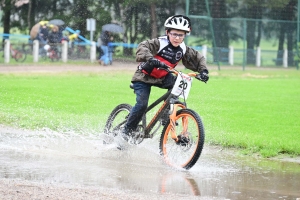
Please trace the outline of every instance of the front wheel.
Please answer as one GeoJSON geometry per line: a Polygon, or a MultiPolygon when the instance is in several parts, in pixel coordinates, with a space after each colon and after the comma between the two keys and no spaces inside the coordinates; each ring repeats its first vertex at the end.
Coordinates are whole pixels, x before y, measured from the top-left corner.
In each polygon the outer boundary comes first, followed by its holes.
{"type": "Polygon", "coordinates": [[[121,104],[119,105],[113,109],[113,110],[110,114],[106,122],[104,133],[110,135],[114,137],[117,135],[121,128],[123,128],[126,122],[132,108],[132,106],[128,104],[121,104]]]}
{"type": "Polygon", "coordinates": [[[200,156],[203,148],[205,136],[203,124],[200,117],[197,113],[192,110],[188,109],[182,109],[177,111],[176,116],[175,128],[176,134],[178,140],[177,142],[172,138],[171,133],[171,126],[170,121],[165,125],[161,135],[159,149],[160,147],[160,153],[164,159],[167,164],[173,167],[180,168],[189,169],[196,163],[200,156]]]}

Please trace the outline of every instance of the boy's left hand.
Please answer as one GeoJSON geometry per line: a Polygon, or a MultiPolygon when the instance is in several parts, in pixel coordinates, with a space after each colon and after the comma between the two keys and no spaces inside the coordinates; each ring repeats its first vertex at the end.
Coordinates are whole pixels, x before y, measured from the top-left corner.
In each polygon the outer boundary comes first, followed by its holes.
{"type": "Polygon", "coordinates": [[[209,79],[208,73],[209,74],[208,70],[204,70],[200,72],[200,80],[204,82],[207,82],[209,79]]]}

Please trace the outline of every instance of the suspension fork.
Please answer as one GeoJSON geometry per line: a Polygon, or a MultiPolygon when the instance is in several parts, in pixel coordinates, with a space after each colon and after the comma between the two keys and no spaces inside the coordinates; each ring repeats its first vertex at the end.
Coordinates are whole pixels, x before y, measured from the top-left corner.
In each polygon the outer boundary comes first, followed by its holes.
{"type": "MultiPolygon", "coordinates": [[[[181,109],[186,108],[185,106],[181,104],[171,103],[170,106],[170,113],[171,111],[169,118],[170,116],[170,123],[171,129],[170,127],[171,133],[171,135],[172,139],[174,139],[177,143],[178,139],[176,132],[176,113],[178,109],[181,109]]],[[[184,121],[183,120],[184,127],[182,128],[184,128],[183,132],[186,132],[187,128],[187,119],[183,119],[184,121]]]]}

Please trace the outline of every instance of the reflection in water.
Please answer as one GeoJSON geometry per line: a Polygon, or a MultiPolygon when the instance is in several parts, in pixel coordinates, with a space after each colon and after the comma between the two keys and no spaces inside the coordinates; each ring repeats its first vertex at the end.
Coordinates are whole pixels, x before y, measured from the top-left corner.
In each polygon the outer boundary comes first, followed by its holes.
{"type": "Polygon", "coordinates": [[[114,145],[103,145],[102,141],[96,135],[80,135],[73,133],[54,133],[46,130],[42,132],[17,131],[8,129],[3,130],[0,126],[0,178],[19,179],[52,184],[59,183],[75,185],[97,186],[128,190],[144,193],[170,194],[191,197],[212,197],[232,199],[295,199],[300,197],[300,175],[299,164],[251,159],[224,153],[208,147],[204,147],[204,152],[194,167],[189,171],[173,169],[165,165],[158,153],[158,141],[152,140],[146,140],[139,146],[135,146],[125,151],[118,151],[114,145]]]}
{"type": "Polygon", "coordinates": [[[174,173],[167,174],[162,177],[161,186],[160,184],[161,192],[162,194],[166,193],[174,191],[174,190],[178,192],[179,191],[183,191],[183,194],[187,194],[186,193],[190,194],[194,196],[201,196],[200,188],[199,187],[196,181],[192,178],[190,178],[188,173],[176,173],[172,172],[174,173]]]}

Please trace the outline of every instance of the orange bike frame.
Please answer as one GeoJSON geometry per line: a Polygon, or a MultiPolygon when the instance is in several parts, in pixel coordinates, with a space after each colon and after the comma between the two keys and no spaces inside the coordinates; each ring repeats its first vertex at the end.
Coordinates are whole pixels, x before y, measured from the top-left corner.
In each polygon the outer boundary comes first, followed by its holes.
{"type": "MultiPolygon", "coordinates": [[[[145,138],[149,138],[153,137],[153,134],[149,134],[163,113],[162,111],[164,111],[168,106],[172,104],[172,112],[170,115],[171,135],[172,138],[176,141],[178,140],[175,127],[176,127],[176,113],[178,109],[183,109],[187,107],[181,103],[170,103],[171,98],[175,97],[171,94],[171,90],[170,90],[154,102],[147,108],[146,113],[152,109],[157,105],[164,100],[164,102],[151,120],[149,124],[148,125],[144,124],[147,122],[143,122],[143,128],[144,126],[145,128],[145,138]]],[[[183,132],[186,132],[188,127],[187,126],[187,119],[183,118],[184,122],[183,121],[184,127],[184,128],[183,132]]],[[[194,73],[188,73],[189,76],[194,77],[197,75],[194,73]]],[[[176,71],[172,70],[172,73],[175,73],[176,75],[180,74],[176,71]]]]}

